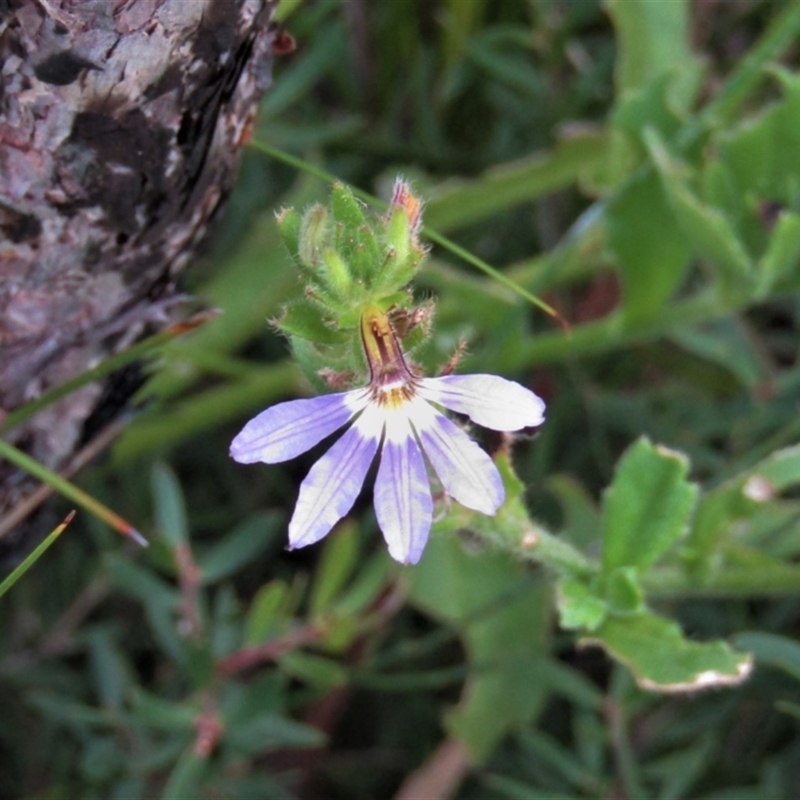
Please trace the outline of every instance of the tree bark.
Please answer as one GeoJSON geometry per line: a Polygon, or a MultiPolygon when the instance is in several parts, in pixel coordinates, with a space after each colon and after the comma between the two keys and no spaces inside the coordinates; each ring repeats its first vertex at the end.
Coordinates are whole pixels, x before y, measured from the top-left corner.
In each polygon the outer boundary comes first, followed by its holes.
{"type": "MultiPolygon", "coordinates": [[[[0,0],[0,377],[0,419],[11,410],[81,372],[139,336],[146,325],[163,321],[178,274],[191,258],[230,188],[257,104],[269,83],[276,30],[270,23],[273,5],[265,0],[0,0]]],[[[13,431],[10,439],[51,468],[59,468],[72,454],[103,387],[87,386],[13,431]]],[[[30,491],[30,484],[8,465],[0,462],[0,516],[30,491]]]]}

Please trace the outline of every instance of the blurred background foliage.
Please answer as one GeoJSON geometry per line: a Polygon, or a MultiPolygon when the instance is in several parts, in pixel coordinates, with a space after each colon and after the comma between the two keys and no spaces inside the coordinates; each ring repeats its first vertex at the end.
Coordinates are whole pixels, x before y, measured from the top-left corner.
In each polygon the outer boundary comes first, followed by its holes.
{"type": "Polygon", "coordinates": [[[299,46],[276,67],[236,189],[206,256],[186,272],[185,290],[222,315],[151,352],[136,412],[107,458],[79,476],[78,485],[141,529],[152,545],[142,552],[84,511],[0,602],[0,796],[35,798],[457,798],[525,800],[571,798],[793,798],[800,783],[800,494],[800,360],[800,77],[800,3],[774,0],[375,0],[282,2],[279,14],[299,46]],[[534,438],[515,443],[515,507],[488,532],[469,516],[440,521],[420,565],[403,569],[388,560],[366,494],[349,518],[320,546],[288,553],[285,528],[300,481],[320,450],[283,466],[241,467],[228,458],[228,442],[246,419],[271,402],[311,392],[268,322],[299,285],[295,267],[278,240],[273,211],[327,199],[329,186],[263,151],[278,148],[386,200],[396,174],[404,174],[426,200],[425,222],[556,307],[572,327],[568,332],[526,301],[438,246],[419,276],[417,294],[438,300],[436,327],[426,366],[444,365],[463,336],[469,345],[459,370],[496,372],[526,383],[549,402],[547,420],[534,438]],[[755,656],[748,681],[687,696],[684,683],[721,685],[745,663],[739,652],[755,656]],[[588,637],[605,648],[576,646],[588,637]]]}

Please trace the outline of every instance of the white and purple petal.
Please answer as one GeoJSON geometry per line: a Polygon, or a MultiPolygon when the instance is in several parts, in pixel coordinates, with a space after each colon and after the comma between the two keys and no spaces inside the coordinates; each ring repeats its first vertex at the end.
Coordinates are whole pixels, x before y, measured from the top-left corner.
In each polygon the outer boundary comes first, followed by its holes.
{"type": "Polygon", "coordinates": [[[424,458],[411,428],[405,407],[386,412],[385,437],[374,492],[374,503],[377,520],[388,546],[390,555],[400,563],[417,564],[427,542],[432,522],[433,503],[424,458]]]}
{"type": "Polygon", "coordinates": [[[231,443],[230,456],[239,463],[277,463],[291,459],[308,450],[341,427],[368,402],[366,393],[360,389],[347,392],[285,402],[266,409],[248,422],[231,443]]]}
{"type": "Polygon", "coordinates": [[[291,547],[300,547],[312,544],[325,536],[337,521],[343,517],[352,507],[361,490],[366,475],[377,451],[383,428],[383,412],[376,406],[370,405],[344,434],[312,468],[302,484],[294,513],[289,525],[289,539],[291,547]]]}
{"type": "Polygon", "coordinates": [[[490,457],[458,427],[421,398],[416,398],[411,401],[408,415],[420,439],[424,451],[446,491],[462,505],[488,515],[494,515],[504,501],[505,493],[501,477],[490,457]]]}
{"type": "Polygon", "coordinates": [[[534,393],[517,383],[494,375],[478,374],[474,375],[452,375],[436,378],[422,379],[418,394],[427,400],[443,406],[453,411],[467,415],[476,424],[498,431],[514,431],[541,424],[544,419],[544,402],[534,393]]]}

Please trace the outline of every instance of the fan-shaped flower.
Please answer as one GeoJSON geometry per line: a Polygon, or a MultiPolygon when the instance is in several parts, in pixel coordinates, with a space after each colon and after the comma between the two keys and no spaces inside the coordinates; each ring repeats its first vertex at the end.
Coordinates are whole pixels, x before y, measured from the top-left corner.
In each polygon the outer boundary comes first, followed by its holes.
{"type": "Polygon", "coordinates": [[[230,454],[239,463],[278,463],[296,457],[352,421],[342,437],[317,461],[302,484],[289,529],[290,547],[302,547],[318,541],[352,508],[378,450],[382,451],[374,489],[375,512],[392,558],[404,563],[417,563],[424,549],[432,522],[433,505],[425,458],[429,462],[446,492],[465,507],[493,516],[504,501],[503,482],[491,458],[436,406],[467,415],[474,423],[497,431],[517,431],[543,422],[544,402],[533,393],[515,382],[485,374],[420,378],[409,369],[388,318],[374,307],[363,315],[361,329],[363,345],[371,373],[368,386],[346,392],[281,403],[266,410],[250,420],[232,442],[230,454]]]}

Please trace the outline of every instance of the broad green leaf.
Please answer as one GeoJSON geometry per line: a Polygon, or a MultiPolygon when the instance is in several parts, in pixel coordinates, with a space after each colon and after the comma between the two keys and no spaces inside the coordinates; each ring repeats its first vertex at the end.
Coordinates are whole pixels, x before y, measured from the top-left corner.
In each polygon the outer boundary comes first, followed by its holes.
{"type": "Polygon", "coordinates": [[[166,464],[159,461],[154,464],[151,473],[151,485],[153,494],[156,523],[160,534],[173,550],[187,543],[189,534],[185,504],[182,489],[177,477],[172,469],[166,464]]]}
{"type": "Polygon", "coordinates": [[[697,487],[687,481],[688,460],[681,454],[650,443],[647,439],[641,438],[628,449],[619,462],[612,484],[605,492],[603,506],[603,546],[602,563],[604,572],[609,573],[617,568],[631,566],[644,572],[685,533],[697,494],[697,487]]]}
{"type": "Polygon", "coordinates": [[[522,565],[503,553],[487,550],[477,554],[468,554],[454,536],[434,536],[427,546],[425,557],[411,572],[410,601],[427,613],[458,628],[464,640],[471,671],[458,706],[447,717],[446,726],[468,749],[471,759],[477,763],[484,761],[504,734],[534,718],[541,708],[547,694],[544,683],[535,679],[537,666],[546,656],[549,609],[547,588],[543,582],[532,580],[522,565]]]}
{"type": "Polygon", "coordinates": [[[647,612],[623,617],[611,615],[584,643],[601,645],[612,657],[628,666],[640,687],[647,690],[670,693],[688,692],[708,687],[737,685],[747,678],[752,668],[752,658],[749,654],[735,651],[725,641],[699,642],[686,639],[677,624],[665,618],[647,612]]]}
{"type": "Polygon", "coordinates": [[[682,231],[694,248],[715,266],[724,287],[729,291],[749,287],[755,275],[755,269],[750,256],[739,238],[730,220],[717,208],[705,204],[688,185],[686,171],[670,154],[654,129],[649,129],[643,134],[652,160],[660,176],[666,197],[682,231]]]}
{"type": "Polygon", "coordinates": [[[667,74],[676,73],[680,76],[673,93],[676,105],[682,109],[688,108],[694,96],[700,75],[700,61],[690,48],[689,29],[689,0],[609,0],[606,6],[615,26],[618,52],[615,74],[618,95],[647,86],[667,74]]]}
{"type": "Polygon", "coordinates": [[[640,613],[644,608],[644,594],[639,584],[637,570],[633,567],[626,567],[622,566],[613,570],[602,577],[603,594],[612,612],[618,614],[640,613]]]}
{"type": "Polygon", "coordinates": [[[562,580],[557,585],[557,605],[561,627],[572,630],[584,629],[590,631],[596,630],[603,622],[608,612],[608,607],[605,601],[596,594],[592,587],[582,581],[570,580],[562,580]]]}
{"type": "Polygon", "coordinates": [[[650,172],[633,180],[610,201],[607,211],[606,218],[609,245],[622,270],[626,319],[646,318],[656,313],[677,288],[686,273],[691,253],[689,241],[676,224],[675,215],[667,201],[661,183],[656,175],[650,172]]]}
{"type": "Polygon", "coordinates": [[[731,172],[740,192],[765,200],[775,201],[787,205],[795,204],[800,186],[800,78],[783,69],[774,69],[780,80],[783,90],[783,99],[756,116],[746,121],[719,137],[718,156],[731,172]]]}

